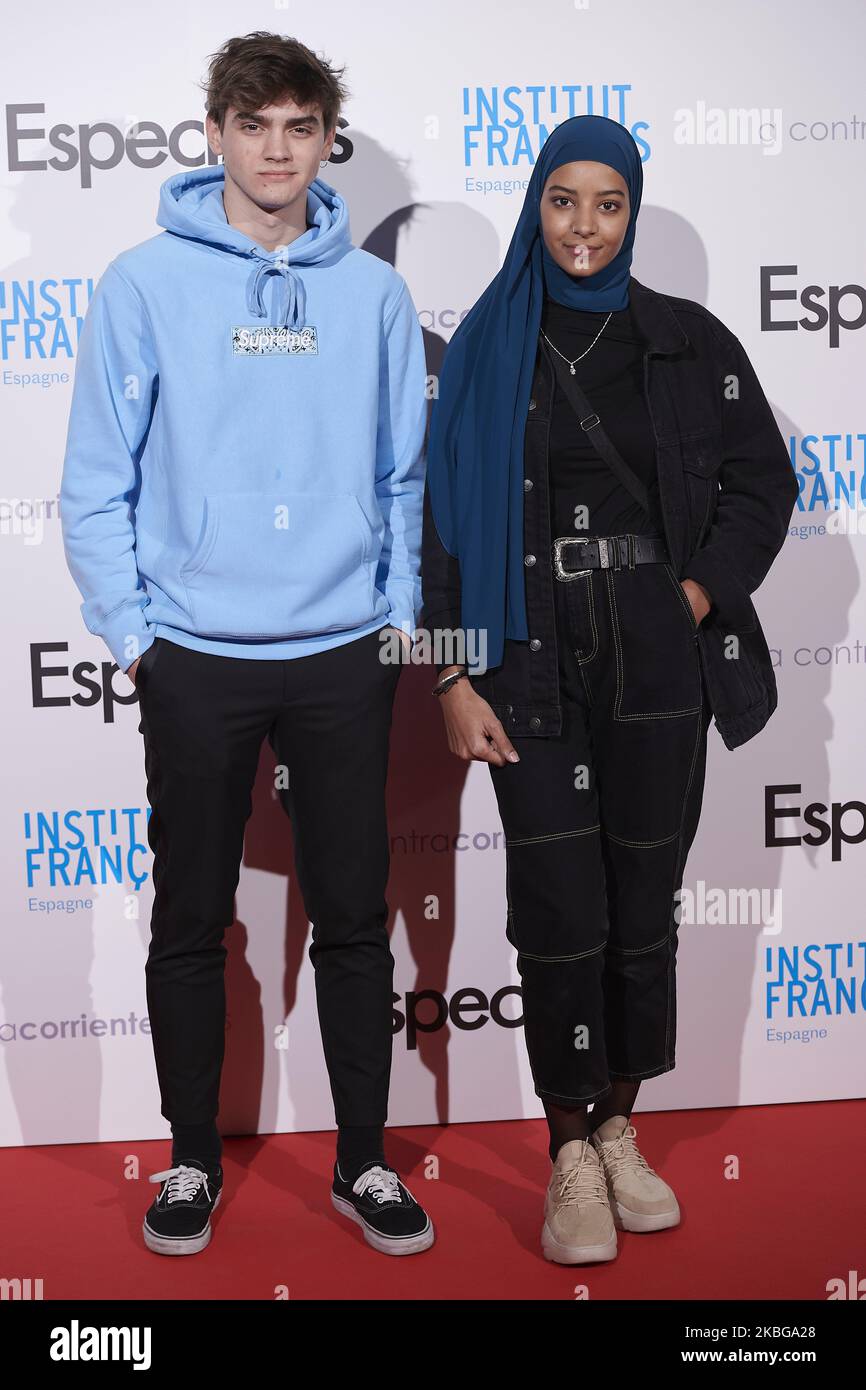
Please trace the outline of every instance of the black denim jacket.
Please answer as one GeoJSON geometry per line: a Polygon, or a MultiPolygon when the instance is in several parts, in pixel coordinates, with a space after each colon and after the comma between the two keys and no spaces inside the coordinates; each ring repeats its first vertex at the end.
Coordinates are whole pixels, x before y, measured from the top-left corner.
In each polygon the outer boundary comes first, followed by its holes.
{"type": "MultiPolygon", "coordinates": [[[[636,326],[644,341],[644,388],[654,435],[664,529],[674,573],[702,584],[714,602],[698,629],[699,650],[707,693],[720,734],[729,750],[746,742],[761,730],[777,706],[777,688],[769,650],[751,596],[764,580],[784,540],[799,488],[788,451],[759,382],[739,339],[701,304],[652,291],[631,277],[630,296],[636,326]],[[739,640],[726,646],[730,634],[739,640]]],[[[529,641],[506,640],[502,664],[470,679],[475,689],[490,703],[509,735],[555,736],[562,728],[554,608],[548,475],[549,429],[555,380],[544,353],[538,352],[524,439],[524,506],[525,588],[529,641]]],[[[422,557],[422,627],[429,631],[460,628],[460,563],[444,549],[433,521],[428,492],[425,488],[422,557]]]]}

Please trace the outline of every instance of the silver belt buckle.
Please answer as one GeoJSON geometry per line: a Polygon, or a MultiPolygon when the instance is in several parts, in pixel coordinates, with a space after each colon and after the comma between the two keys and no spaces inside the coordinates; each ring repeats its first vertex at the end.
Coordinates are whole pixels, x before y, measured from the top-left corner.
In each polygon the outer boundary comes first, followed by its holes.
{"type": "Polygon", "coordinates": [[[608,540],[605,538],[598,538],[599,556],[599,564],[600,568],[605,569],[610,567],[611,563],[609,552],[608,540]]]}
{"type": "Polygon", "coordinates": [[[569,537],[561,537],[555,539],[553,547],[553,566],[555,577],[567,581],[590,573],[590,569],[579,571],[566,571],[562,568],[561,555],[563,545],[584,544],[589,544],[589,538],[569,537]]]}

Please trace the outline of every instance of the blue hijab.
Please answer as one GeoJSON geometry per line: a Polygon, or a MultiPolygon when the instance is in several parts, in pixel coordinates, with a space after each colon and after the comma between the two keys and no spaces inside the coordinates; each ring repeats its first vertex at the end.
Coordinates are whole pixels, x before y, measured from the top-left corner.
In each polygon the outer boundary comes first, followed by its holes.
{"type": "Polygon", "coordinates": [[[431,510],[444,549],[459,558],[461,575],[461,627],[487,633],[486,665],[501,663],[504,638],[528,638],[524,588],[523,521],[524,430],[535,364],[545,291],[555,301],[575,308],[604,312],[626,308],[635,228],[643,183],[640,153],[632,135],[617,121],[587,114],[564,121],[551,133],[539,153],[503,266],[454,333],[446,353],[431,414],[427,466],[431,510]],[[550,174],[558,167],[574,161],[599,161],[617,170],[627,183],[631,213],[622,246],[614,259],[593,276],[573,277],[556,264],[545,246],[540,223],[540,198],[550,174]]]}

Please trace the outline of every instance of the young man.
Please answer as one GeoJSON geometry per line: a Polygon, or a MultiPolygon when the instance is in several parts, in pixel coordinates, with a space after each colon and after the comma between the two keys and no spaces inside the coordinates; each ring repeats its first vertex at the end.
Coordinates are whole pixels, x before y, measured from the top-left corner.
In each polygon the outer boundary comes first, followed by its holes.
{"type": "Polygon", "coordinates": [[[162,1110],[172,1129],[172,1166],[151,1178],[163,1184],[144,1221],[145,1243],[160,1254],[192,1254],[206,1246],[222,1184],[221,1141],[216,1124],[225,1024],[223,932],[230,924],[260,747],[267,736],[287,771],[299,883],[310,920],[319,1019],[339,1132],[331,1200],[378,1251],[411,1254],[433,1243],[432,1223],[384,1159],[383,1144],[391,1060],[392,970],[385,897],[389,860],[384,798],[391,710],[401,665],[381,659],[397,628],[407,644],[419,613],[425,370],[421,330],[406,283],[389,264],[352,246],[345,202],[317,176],[332,148],[344,89],[335,70],[294,39],[260,33],[230,40],[212,59],[207,87],[207,137],[224,164],[176,174],[162,185],[157,223],[166,230],[115,257],[98,283],[81,338],[61,493],[65,549],[89,631],[101,635],[140,693],[155,895],[145,981],[162,1110]]]}

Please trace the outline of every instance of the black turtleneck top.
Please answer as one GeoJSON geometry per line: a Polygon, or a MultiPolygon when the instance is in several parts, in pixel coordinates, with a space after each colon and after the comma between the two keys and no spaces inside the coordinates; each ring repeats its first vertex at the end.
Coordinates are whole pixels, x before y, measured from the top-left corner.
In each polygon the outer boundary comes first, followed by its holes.
{"type": "MultiPolygon", "coordinates": [[[[556,379],[550,426],[549,469],[552,536],[664,533],[659,499],[654,439],[644,393],[643,370],[644,345],[628,308],[614,312],[597,342],[583,359],[575,364],[575,379],[600,417],[602,425],[626,463],[638,475],[649,493],[651,516],[647,516],[579,426],[578,418],[556,379]],[[585,525],[575,508],[584,508],[585,525]]],[[[607,317],[606,313],[573,309],[545,297],[540,327],[567,361],[572,361],[590,345],[607,317]]]]}

